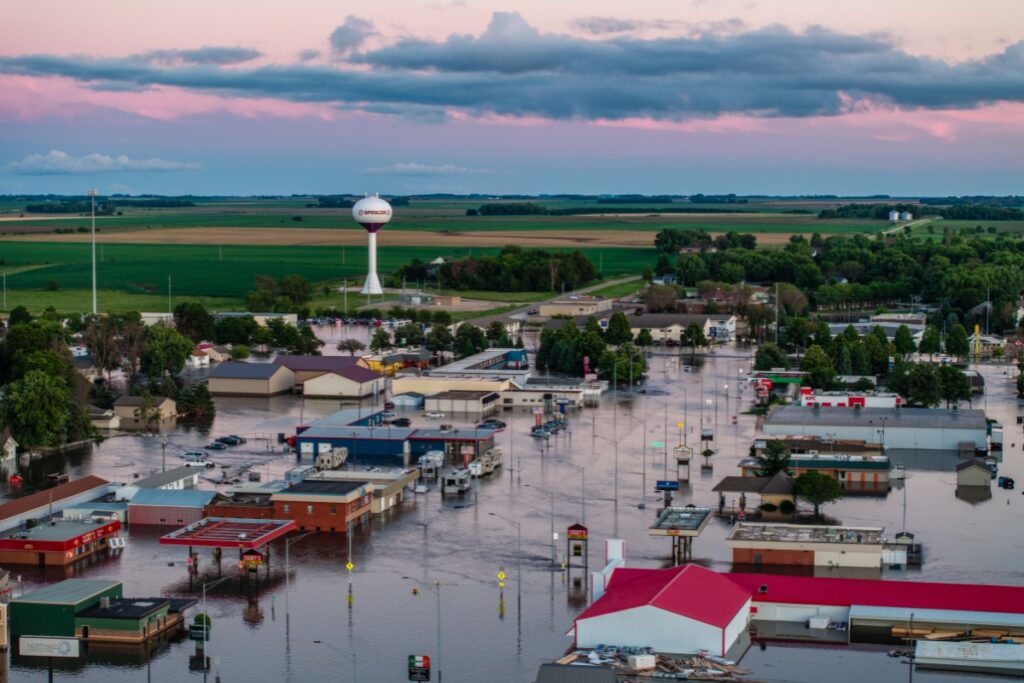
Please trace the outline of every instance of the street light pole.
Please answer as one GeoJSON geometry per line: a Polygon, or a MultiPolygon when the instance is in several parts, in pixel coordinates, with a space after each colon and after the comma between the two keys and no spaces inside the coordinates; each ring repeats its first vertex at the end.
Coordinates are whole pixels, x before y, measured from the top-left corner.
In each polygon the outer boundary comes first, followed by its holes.
{"type": "Polygon", "coordinates": [[[521,556],[521,523],[509,519],[497,513],[489,512],[488,514],[496,517],[515,527],[517,531],[517,551],[516,562],[517,584],[517,616],[518,628],[521,629],[522,606],[522,579],[521,556]]]}
{"type": "Polygon", "coordinates": [[[285,540],[285,558],[286,580],[286,627],[289,623],[290,619],[289,601],[290,585],[290,545],[312,534],[314,532],[307,532],[296,537],[285,540]]]}

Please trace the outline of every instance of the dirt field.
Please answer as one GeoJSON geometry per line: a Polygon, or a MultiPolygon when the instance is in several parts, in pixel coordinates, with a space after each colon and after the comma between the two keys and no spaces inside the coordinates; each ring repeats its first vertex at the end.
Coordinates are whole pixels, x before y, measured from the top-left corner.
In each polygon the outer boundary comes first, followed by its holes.
{"type": "MultiPolygon", "coordinates": [[[[598,230],[583,232],[574,230],[453,232],[439,231],[383,231],[378,235],[379,246],[416,246],[501,247],[510,243],[526,247],[613,247],[646,248],[653,246],[653,233],[645,231],[625,230],[598,230]]],[[[362,246],[366,244],[365,232],[355,229],[335,230],[299,228],[184,228],[145,230],[117,233],[102,233],[96,236],[100,243],[181,245],[185,244],[263,245],[274,246],[362,246]]],[[[7,236],[0,239],[23,241],[71,242],[90,242],[90,233],[7,236]]],[[[792,233],[756,233],[759,245],[779,245],[787,243],[792,233]]]]}

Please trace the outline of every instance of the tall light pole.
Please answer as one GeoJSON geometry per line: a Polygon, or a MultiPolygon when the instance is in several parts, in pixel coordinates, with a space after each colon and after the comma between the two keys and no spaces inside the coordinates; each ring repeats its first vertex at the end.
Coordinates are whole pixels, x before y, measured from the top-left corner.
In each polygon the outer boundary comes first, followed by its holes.
{"type": "Polygon", "coordinates": [[[442,584],[440,580],[431,580],[428,584],[409,576],[405,576],[401,578],[410,580],[422,586],[432,588],[436,594],[436,638],[438,673],[438,683],[442,683],[443,677],[442,659],[441,598],[441,588],[442,584]]]}
{"type": "MultiPolygon", "coordinates": [[[[209,637],[211,621],[207,609],[206,595],[208,587],[212,589],[221,583],[228,580],[231,577],[223,577],[209,582],[204,582],[202,586],[202,593],[203,611],[205,623],[203,642],[204,657],[207,657],[208,650],[206,646],[210,639],[209,637]]],[[[219,680],[219,664],[215,679],[219,680]]],[[[204,663],[204,671],[205,669],[205,661],[204,663]]]]}
{"type": "Polygon", "coordinates": [[[96,262],[96,236],[95,213],[95,198],[97,194],[97,190],[91,189],[87,191],[91,201],[91,230],[92,234],[91,238],[92,274],[92,312],[94,317],[98,314],[97,303],[97,285],[96,262]]]}
{"type": "Polygon", "coordinates": [[[581,474],[581,514],[580,523],[585,525],[585,511],[586,507],[585,490],[585,468],[574,464],[564,460],[557,461],[560,462],[580,472],[581,474]]]}
{"type": "Polygon", "coordinates": [[[315,532],[308,532],[295,537],[285,539],[285,559],[286,581],[286,594],[285,598],[286,612],[286,626],[288,626],[290,619],[289,601],[290,585],[290,554],[289,549],[292,544],[310,535],[315,532]]]}

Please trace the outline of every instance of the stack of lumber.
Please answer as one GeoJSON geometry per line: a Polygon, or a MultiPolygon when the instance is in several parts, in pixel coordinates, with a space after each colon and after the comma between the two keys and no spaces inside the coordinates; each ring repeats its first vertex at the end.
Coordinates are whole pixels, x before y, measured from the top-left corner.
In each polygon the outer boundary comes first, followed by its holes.
{"type": "MultiPolygon", "coordinates": [[[[655,665],[653,669],[635,670],[629,664],[628,654],[623,652],[610,652],[604,651],[599,653],[601,665],[610,667],[625,680],[656,679],[706,681],[715,681],[721,683],[758,683],[746,678],[739,678],[751,674],[751,671],[731,663],[718,662],[703,656],[684,656],[674,657],[655,653],[655,665]]],[[[597,663],[590,656],[590,651],[573,651],[555,662],[562,665],[597,663]]]]}

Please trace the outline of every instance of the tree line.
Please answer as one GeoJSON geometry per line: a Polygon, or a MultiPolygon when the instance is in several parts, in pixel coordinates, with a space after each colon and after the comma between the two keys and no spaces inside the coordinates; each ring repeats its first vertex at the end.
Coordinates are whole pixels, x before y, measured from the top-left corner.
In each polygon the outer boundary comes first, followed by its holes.
{"type": "MultiPolygon", "coordinates": [[[[597,270],[591,261],[579,250],[568,252],[551,252],[539,249],[525,249],[515,246],[506,246],[497,255],[471,256],[445,263],[436,268],[436,277],[440,287],[458,290],[526,291],[544,291],[573,290],[591,283],[598,277],[597,270]]],[[[427,270],[421,261],[416,260],[398,270],[396,277],[416,281],[426,276],[427,270]]]]}

